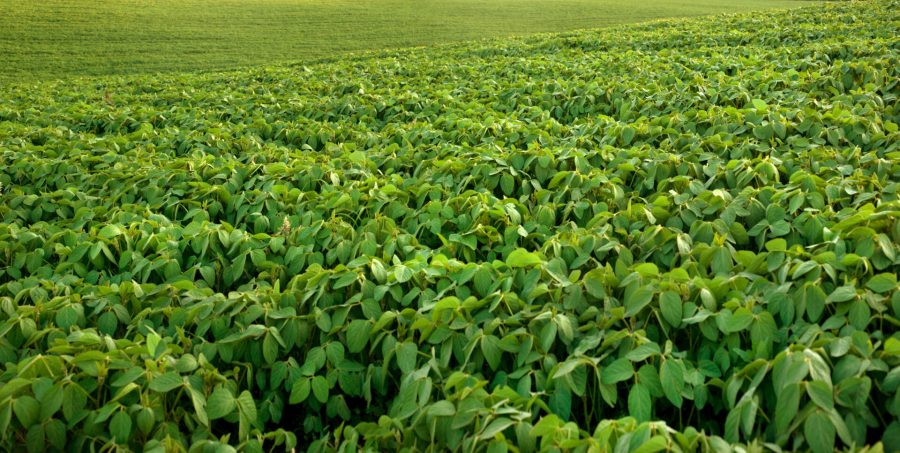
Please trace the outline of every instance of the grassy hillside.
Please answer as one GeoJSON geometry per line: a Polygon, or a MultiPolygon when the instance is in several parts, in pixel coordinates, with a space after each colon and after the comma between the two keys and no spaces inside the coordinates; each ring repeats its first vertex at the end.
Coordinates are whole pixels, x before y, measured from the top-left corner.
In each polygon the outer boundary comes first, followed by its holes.
{"type": "Polygon", "coordinates": [[[107,78],[9,85],[0,94],[0,450],[41,450],[252,451],[363,449],[370,451],[713,451],[829,451],[867,446],[894,452],[900,448],[900,199],[898,1],[836,3],[789,11],[663,22],[593,31],[414,50],[302,67],[275,67],[216,74],[107,78]]]}
{"type": "Polygon", "coordinates": [[[793,0],[713,0],[686,2],[679,0],[653,0],[639,3],[623,0],[162,0],[52,0],[38,1],[0,0],[0,56],[0,81],[85,75],[220,69],[330,57],[344,53],[541,32],[563,31],[662,18],[747,11],[803,4],[793,0]]]}

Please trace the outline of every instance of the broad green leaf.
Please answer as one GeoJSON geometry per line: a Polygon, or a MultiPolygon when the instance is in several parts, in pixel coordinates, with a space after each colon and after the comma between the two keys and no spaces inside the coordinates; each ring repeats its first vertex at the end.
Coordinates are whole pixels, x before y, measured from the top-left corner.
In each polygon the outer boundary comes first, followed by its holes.
{"type": "Polygon", "coordinates": [[[813,453],[820,453],[833,452],[835,445],[835,427],[827,415],[819,410],[811,412],[804,422],[804,434],[807,444],[813,453]]]}
{"type": "Polygon", "coordinates": [[[877,293],[881,294],[896,290],[898,287],[896,274],[883,273],[875,276],[868,280],[866,284],[866,287],[877,293]]]}
{"type": "Polygon", "coordinates": [[[499,344],[499,339],[492,335],[485,335],[481,340],[481,349],[485,359],[492,370],[496,370],[500,366],[500,362],[502,354],[499,344]]]}
{"type": "Polygon", "coordinates": [[[428,413],[433,416],[452,416],[456,413],[456,409],[454,405],[449,401],[445,400],[441,400],[431,405],[428,409],[428,413]]]}
{"type": "Polygon", "coordinates": [[[168,392],[185,384],[181,376],[174,372],[168,372],[164,374],[156,377],[151,380],[149,387],[151,390],[162,393],[168,392]]]}
{"type": "Polygon", "coordinates": [[[403,373],[407,373],[412,371],[415,368],[417,359],[418,349],[414,343],[408,342],[404,342],[398,346],[397,353],[397,362],[398,366],[403,373]]]}
{"type": "Polygon", "coordinates": [[[828,411],[834,408],[833,394],[832,387],[827,383],[822,381],[814,380],[806,383],[806,387],[807,393],[813,402],[822,409],[828,411]]]}
{"type": "Polygon", "coordinates": [[[206,410],[209,420],[213,420],[225,417],[231,414],[236,409],[236,401],[231,392],[222,386],[218,386],[207,399],[206,410]]]}
{"type": "Polygon", "coordinates": [[[516,423],[512,420],[505,417],[500,417],[487,424],[479,435],[479,439],[484,440],[490,439],[516,423]]]}
{"type": "Polygon", "coordinates": [[[673,359],[663,360],[660,369],[660,381],[666,398],[674,405],[680,408],[683,402],[682,392],[685,385],[685,371],[683,365],[679,362],[673,359]]]}
{"type": "Polygon", "coordinates": [[[633,453],[654,453],[665,450],[669,447],[668,442],[665,436],[661,435],[655,435],[647,441],[642,443],[638,448],[633,451],[633,453]]]}
{"type": "Polygon", "coordinates": [[[100,231],[98,235],[101,239],[109,240],[123,234],[122,229],[117,225],[112,224],[108,224],[103,227],[100,231]]]}
{"type": "Polygon", "coordinates": [[[257,422],[257,410],[255,402],[251,394],[245,390],[239,396],[236,400],[237,407],[239,412],[239,439],[247,439],[250,433],[251,427],[255,426],[257,422]]]}
{"type": "Polygon", "coordinates": [[[23,395],[14,399],[12,406],[17,419],[22,426],[27,428],[38,422],[40,413],[40,403],[32,397],[27,395],[23,395]]]}
{"type": "Polygon", "coordinates": [[[311,386],[312,392],[315,397],[320,403],[324,403],[328,400],[329,392],[329,386],[327,380],[322,376],[316,376],[312,379],[311,386]]]}
{"type": "Polygon", "coordinates": [[[640,422],[649,421],[651,417],[652,404],[649,392],[645,386],[641,384],[636,384],[630,388],[628,399],[628,412],[630,416],[634,417],[640,422]]]}
{"type": "Polygon", "coordinates": [[[152,357],[156,357],[158,347],[161,341],[161,337],[155,332],[150,332],[147,336],[146,340],[148,353],[152,357]]]}
{"type": "Polygon", "coordinates": [[[279,349],[277,341],[271,333],[267,333],[264,337],[262,345],[263,357],[266,364],[271,364],[275,362],[278,357],[278,353],[279,349]]]}
{"type": "Polygon", "coordinates": [[[789,427],[794,420],[798,413],[800,397],[799,384],[795,383],[791,383],[783,387],[777,398],[776,406],[774,416],[776,432],[781,436],[787,435],[789,427]]]}
{"type": "Polygon", "coordinates": [[[517,248],[511,252],[506,261],[507,265],[513,268],[523,268],[541,265],[543,261],[538,254],[526,251],[525,249],[517,248]]]}
{"type": "Polygon", "coordinates": [[[548,405],[552,412],[560,417],[564,420],[568,420],[571,414],[572,402],[571,392],[565,386],[556,386],[555,390],[551,393],[548,405]]]}
{"type": "Polygon", "coordinates": [[[599,267],[586,273],[583,277],[585,288],[589,294],[597,298],[603,298],[606,294],[604,279],[604,273],[599,267]]]}
{"type": "Polygon", "coordinates": [[[369,339],[370,327],[371,327],[368,321],[359,319],[353,321],[348,325],[346,334],[347,338],[347,348],[352,353],[359,353],[364,349],[369,339]]]}
{"type": "Polygon", "coordinates": [[[128,442],[130,438],[133,424],[131,417],[124,411],[118,411],[111,419],[109,426],[110,432],[114,437],[117,443],[124,444],[128,442]]]}
{"type": "Polygon", "coordinates": [[[188,387],[195,413],[199,422],[205,426],[209,426],[209,422],[208,415],[206,411],[206,401],[203,394],[199,391],[189,385],[188,387]]]}
{"type": "Polygon", "coordinates": [[[856,297],[857,294],[855,286],[842,286],[835,289],[827,298],[827,302],[832,303],[846,302],[856,297]]]}
{"type": "Polygon", "coordinates": [[[307,399],[311,391],[311,383],[310,379],[304,378],[299,378],[293,385],[291,393],[289,399],[289,404],[297,404],[301,403],[307,399]]]}
{"type": "Polygon", "coordinates": [[[731,312],[726,309],[719,313],[717,321],[721,330],[725,333],[733,333],[743,331],[749,327],[753,320],[753,315],[750,310],[744,307],[741,307],[732,314],[731,312]]]}
{"type": "Polygon", "coordinates": [[[78,312],[75,307],[71,306],[65,306],[56,313],[55,319],[56,325],[63,329],[68,329],[76,324],[78,320],[78,312]]]}
{"type": "Polygon", "coordinates": [[[635,266],[634,270],[642,277],[648,278],[649,277],[657,277],[659,274],[659,269],[655,264],[651,263],[642,263],[635,266]]]}
{"type": "Polygon", "coordinates": [[[627,380],[634,376],[634,369],[632,363],[626,358],[620,358],[605,367],[601,367],[601,379],[604,384],[610,385],[627,380]]]}
{"type": "Polygon", "coordinates": [[[625,298],[624,304],[626,311],[624,316],[634,316],[652,300],[653,296],[653,291],[647,288],[641,287],[629,293],[625,298]]]}
{"type": "Polygon", "coordinates": [[[645,343],[630,351],[626,354],[626,358],[631,361],[636,362],[642,361],[652,356],[660,353],[659,345],[655,343],[649,342],[651,343],[645,343]]]}
{"type": "Polygon", "coordinates": [[[663,317],[668,323],[674,327],[677,327],[681,324],[683,311],[682,306],[682,299],[677,293],[670,291],[661,292],[659,299],[660,310],[663,317]]]}

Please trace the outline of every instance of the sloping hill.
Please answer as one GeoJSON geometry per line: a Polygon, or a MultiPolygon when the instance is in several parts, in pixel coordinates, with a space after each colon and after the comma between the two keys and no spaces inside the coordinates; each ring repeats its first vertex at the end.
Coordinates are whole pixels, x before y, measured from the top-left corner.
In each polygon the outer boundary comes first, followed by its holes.
{"type": "Polygon", "coordinates": [[[841,2],[784,12],[656,22],[639,26],[406,51],[303,67],[275,67],[228,73],[84,79],[0,87],[0,446],[12,450],[129,448],[151,450],[310,450],[621,451],[771,449],[827,451],[874,444],[891,452],[900,448],[900,291],[896,288],[900,248],[900,175],[898,2],[841,2]]]}
{"type": "Polygon", "coordinates": [[[35,2],[0,0],[0,82],[58,78],[73,76],[239,69],[255,65],[313,61],[358,52],[546,32],[559,32],[666,18],[731,13],[800,6],[809,2],[797,0],[708,0],[704,1],[650,0],[639,2],[624,0],[174,0],[44,0],[35,2]]]}

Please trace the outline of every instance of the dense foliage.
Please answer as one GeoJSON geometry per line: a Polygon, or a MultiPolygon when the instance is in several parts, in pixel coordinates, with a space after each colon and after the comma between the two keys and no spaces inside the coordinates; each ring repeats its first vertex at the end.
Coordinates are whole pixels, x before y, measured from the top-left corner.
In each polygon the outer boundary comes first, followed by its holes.
{"type": "Polygon", "coordinates": [[[777,449],[822,451],[867,446],[900,449],[900,292],[897,287],[900,256],[899,2],[837,3],[785,12],[663,22],[636,27],[413,51],[306,67],[264,69],[227,74],[84,80],[66,83],[9,86],[0,93],[0,449],[195,451],[323,450],[610,451],[777,449]]]}

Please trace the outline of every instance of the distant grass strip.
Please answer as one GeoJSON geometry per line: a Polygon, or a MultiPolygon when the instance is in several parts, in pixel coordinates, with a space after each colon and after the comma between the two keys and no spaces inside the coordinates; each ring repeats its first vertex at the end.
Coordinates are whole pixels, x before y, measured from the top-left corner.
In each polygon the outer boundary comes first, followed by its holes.
{"type": "Polygon", "coordinates": [[[279,62],[311,60],[350,52],[433,44],[454,41],[588,28],[671,17],[680,17],[767,9],[809,4],[792,0],[709,0],[694,2],[675,0],[653,0],[637,3],[625,0],[424,0],[223,0],[96,0],[50,0],[42,1],[0,0],[0,81],[23,81],[81,75],[123,74],[193,70],[224,69],[279,62]]]}

